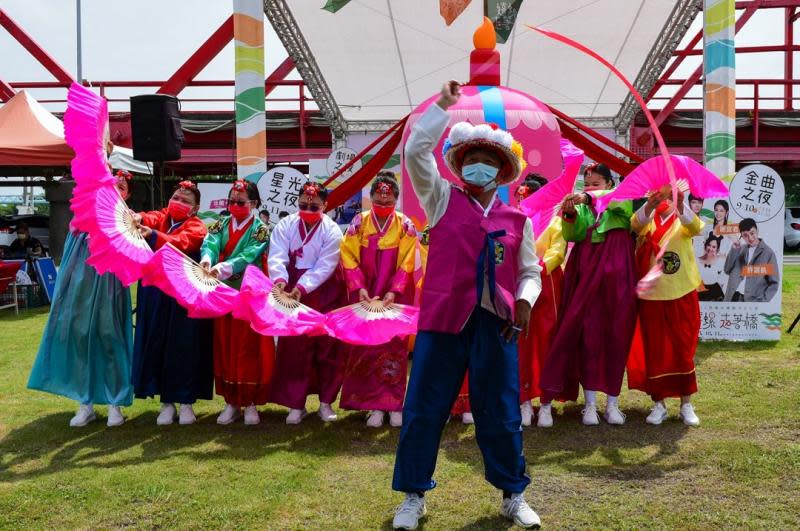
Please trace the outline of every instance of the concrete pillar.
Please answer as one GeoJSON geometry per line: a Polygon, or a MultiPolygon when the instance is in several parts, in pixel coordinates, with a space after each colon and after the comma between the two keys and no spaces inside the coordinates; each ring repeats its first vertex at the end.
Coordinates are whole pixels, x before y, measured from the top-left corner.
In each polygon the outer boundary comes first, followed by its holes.
{"type": "Polygon", "coordinates": [[[50,204],[49,225],[49,251],[56,264],[60,264],[65,242],[69,228],[69,224],[73,216],[70,207],[70,201],[75,183],[71,180],[62,180],[60,181],[54,181],[45,187],[45,196],[50,204]]]}

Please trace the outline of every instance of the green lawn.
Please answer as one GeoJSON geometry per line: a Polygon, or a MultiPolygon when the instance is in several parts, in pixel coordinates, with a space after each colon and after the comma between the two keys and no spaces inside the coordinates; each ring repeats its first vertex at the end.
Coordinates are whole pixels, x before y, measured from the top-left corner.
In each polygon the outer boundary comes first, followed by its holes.
{"type": "MultiPolygon", "coordinates": [[[[107,429],[103,419],[84,429],[70,429],[67,425],[75,406],[68,400],[26,390],[25,385],[47,314],[40,309],[15,317],[6,309],[0,316],[0,528],[154,528],[387,529],[400,496],[389,490],[398,431],[366,429],[363,414],[349,413],[334,425],[324,425],[314,416],[296,428],[285,426],[280,408],[268,408],[259,427],[220,427],[214,423],[222,401],[200,404],[197,425],[156,427],[157,402],[139,401],[125,411],[130,420],[120,428],[107,429]]],[[[746,528],[797,529],[800,516],[800,328],[777,343],[704,343],[698,353],[699,393],[695,402],[703,426],[691,430],[675,419],[676,405],[670,404],[671,419],[659,428],[644,425],[649,401],[639,393],[625,392],[621,402],[629,420],[623,428],[579,426],[580,405],[568,405],[552,430],[527,429],[525,433],[526,454],[533,483],[528,495],[547,528],[680,529],[746,528]]],[[[429,514],[424,529],[505,529],[509,524],[498,516],[499,495],[484,480],[473,428],[452,422],[445,431],[436,477],[441,485],[428,496],[429,514]]],[[[784,315],[786,327],[800,309],[800,266],[786,267],[784,315]]]]}

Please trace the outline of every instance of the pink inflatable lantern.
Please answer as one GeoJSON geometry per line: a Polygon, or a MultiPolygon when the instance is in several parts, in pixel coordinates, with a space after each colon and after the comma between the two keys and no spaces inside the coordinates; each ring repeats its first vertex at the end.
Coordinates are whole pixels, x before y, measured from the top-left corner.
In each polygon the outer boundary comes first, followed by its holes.
{"type": "MultiPolygon", "coordinates": [[[[457,104],[448,109],[451,118],[448,129],[434,151],[440,173],[446,178],[455,182],[459,182],[448,169],[442,157],[442,145],[452,125],[462,121],[467,121],[474,125],[482,123],[494,123],[510,132],[522,145],[528,166],[522,174],[538,173],[548,179],[556,179],[562,171],[562,159],[560,151],[561,132],[556,118],[542,102],[523,92],[500,85],[500,54],[495,48],[496,41],[494,29],[490,20],[485,18],[483,24],[474,32],[473,40],[475,48],[470,55],[470,82],[461,88],[462,96],[457,104]]],[[[425,216],[413,191],[404,162],[402,168],[402,209],[420,229],[425,225],[425,216]]],[[[438,100],[438,94],[428,99],[412,111],[403,133],[402,142],[406,142],[415,124],[427,108],[438,100]]],[[[502,186],[499,191],[501,198],[508,203],[513,201],[508,186],[502,186]]],[[[512,187],[519,183],[512,183],[512,187]]]]}

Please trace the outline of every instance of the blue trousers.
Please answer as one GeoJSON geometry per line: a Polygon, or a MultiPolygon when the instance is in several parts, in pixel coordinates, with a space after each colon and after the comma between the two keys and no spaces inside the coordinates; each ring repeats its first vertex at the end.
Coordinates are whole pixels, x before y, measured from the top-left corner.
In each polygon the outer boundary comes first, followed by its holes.
{"type": "Polygon", "coordinates": [[[433,479],[442,432],[465,375],[468,370],[470,401],[475,422],[476,438],[483,457],[486,480],[497,488],[512,493],[522,493],[530,482],[522,452],[522,434],[519,404],[519,385],[517,344],[505,342],[501,335],[504,322],[490,312],[477,307],[464,328],[459,334],[451,334],[421,331],[416,338],[412,368],[403,410],[403,422],[395,462],[393,489],[402,492],[422,492],[434,488],[436,483],[433,479]]]}

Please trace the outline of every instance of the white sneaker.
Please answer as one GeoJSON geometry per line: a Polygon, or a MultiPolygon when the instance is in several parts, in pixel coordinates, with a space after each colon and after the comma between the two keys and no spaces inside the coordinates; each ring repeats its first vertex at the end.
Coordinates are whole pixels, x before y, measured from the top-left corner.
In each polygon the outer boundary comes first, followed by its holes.
{"type": "Polygon", "coordinates": [[[232,423],[238,419],[241,415],[240,408],[226,403],[225,407],[218,417],[217,420],[217,424],[224,425],[228,425],[232,423]]]}
{"type": "Polygon", "coordinates": [[[583,416],[582,421],[583,425],[590,426],[599,425],[600,422],[596,407],[594,404],[587,404],[582,411],[583,416]]]}
{"type": "Polygon", "coordinates": [[[425,516],[427,512],[424,498],[414,493],[407,493],[405,498],[401,504],[397,507],[393,521],[393,529],[413,530],[417,529],[418,525],[420,519],[425,516]]]}
{"type": "Polygon", "coordinates": [[[526,529],[532,528],[537,529],[541,526],[540,518],[536,513],[528,504],[525,500],[522,493],[514,494],[509,498],[504,498],[501,507],[502,514],[507,518],[514,521],[516,525],[526,529]]]}
{"type": "Polygon", "coordinates": [[[192,404],[180,404],[179,411],[179,425],[190,425],[196,423],[196,416],[193,410],[192,404]]]}
{"type": "Polygon", "coordinates": [[[112,427],[120,426],[124,423],[125,419],[121,411],[119,406],[109,405],[108,409],[107,422],[107,426],[112,427]]]}
{"type": "Polygon", "coordinates": [[[176,410],[174,405],[170,403],[162,403],[160,412],[157,418],[157,425],[161,426],[170,425],[174,422],[174,419],[176,415],[176,410]]]}
{"type": "Polygon", "coordinates": [[[526,401],[521,404],[520,408],[521,416],[521,422],[522,426],[531,426],[532,422],[533,414],[533,408],[530,401],[526,401]]]}
{"type": "Polygon", "coordinates": [[[617,405],[607,405],[604,415],[604,418],[608,424],[613,425],[623,425],[625,422],[626,416],[622,413],[617,405]]]}
{"type": "Polygon", "coordinates": [[[686,403],[681,405],[680,412],[680,417],[686,426],[699,426],[700,422],[699,417],[695,413],[693,407],[691,403],[686,403]]]}
{"type": "Polygon", "coordinates": [[[320,407],[318,413],[319,417],[325,422],[331,422],[336,421],[338,417],[332,408],[330,404],[326,403],[320,403],[320,407]]]}
{"type": "Polygon", "coordinates": [[[402,421],[403,417],[402,415],[402,411],[394,411],[389,413],[389,420],[390,426],[395,427],[402,427],[402,421]]]}
{"type": "Polygon", "coordinates": [[[469,425],[474,424],[474,418],[472,413],[470,412],[466,412],[462,414],[462,423],[466,425],[469,425]]]}
{"type": "Polygon", "coordinates": [[[81,404],[76,413],[71,419],[69,423],[71,427],[83,427],[97,418],[94,410],[92,404],[81,404]]]}
{"type": "Polygon", "coordinates": [[[304,409],[290,409],[289,413],[286,418],[285,422],[289,425],[295,425],[300,424],[303,419],[308,415],[307,411],[304,409]]]}
{"type": "Polygon", "coordinates": [[[367,426],[373,428],[379,428],[383,425],[384,419],[384,412],[379,410],[374,410],[369,413],[366,423],[367,426]]]}
{"type": "Polygon", "coordinates": [[[255,405],[250,405],[245,408],[244,413],[244,425],[258,425],[260,422],[260,416],[258,411],[255,405]]]}
{"type": "Polygon", "coordinates": [[[646,423],[653,425],[659,425],[668,417],[668,413],[665,405],[663,401],[656,401],[650,413],[646,419],[646,423]]]}
{"type": "Polygon", "coordinates": [[[538,413],[537,426],[543,428],[549,428],[553,426],[552,409],[551,405],[547,404],[541,406],[538,413]]]}

